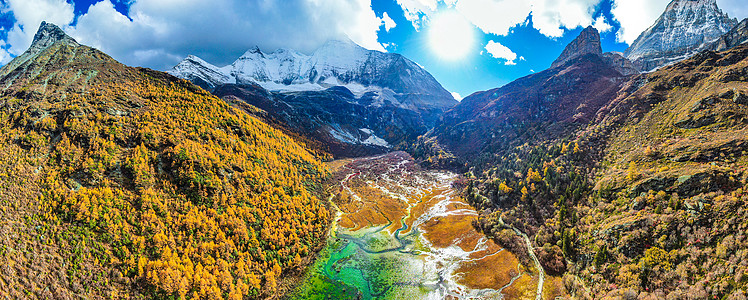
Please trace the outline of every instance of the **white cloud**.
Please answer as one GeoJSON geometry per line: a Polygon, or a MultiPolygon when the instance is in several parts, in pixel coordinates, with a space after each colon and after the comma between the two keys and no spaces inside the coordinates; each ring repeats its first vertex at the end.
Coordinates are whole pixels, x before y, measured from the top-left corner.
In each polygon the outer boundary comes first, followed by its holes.
{"type": "Polygon", "coordinates": [[[388,32],[397,25],[395,21],[386,13],[388,12],[384,12],[383,14],[382,21],[384,25],[386,31],[388,31],[388,32]]]}
{"type": "Polygon", "coordinates": [[[393,49],[391,50],[397,49],[398,45],[396,43],[392,42],[388,43],[382,43],[382,46],[386,49],[393,49]]]}
{"type": "Polygon", "coordinates": [[[8,32],[7,41],[11,46],[8,50],[9,54],[19,55],[25,51],[30,45],[33,40],[33,37],[42,21],[52,22],[57,24],[66,25],[73,21],[74,17],[73,6],[64,0],[7,0],[0,10],[4,13],[12,12],[17,21],[8,32]]]}
{"type": "Polygon", "coordinates": [[[1,40],[0,41],[0,65],[4,65],[5,64],[9,61],[11,57],[10,55],[4,47],[6,46],[6,42],[1,40]]]}
{"type": "Polygon", "coordinates": [[[609,31],[613,28],[607,21],[605,17],[601,14],[599,17],[595,19],[594,23],[591,25],[595,28],[601,33],[609,31]]]}
{"type": "Polygon", "coordinates": [[[464,98],[458,93],[456,92],[451,92],[451,94],[455,100],[460,101],[464,98]]]}
{"type": "Polygon", "coordinates": [[[549,37],[558,37],[562,36],[564,32],[564,28],[571,29],[589,26],[592,22],[592,15],[596,6],[601,0],[533,0],[532,16],[533,26],[543,34],[549,37]]]}
{"type": "Polygon", "coordinates": [[[437,10],[437,0],[397,0],[397,2],[401,7],[407,20],[411,22],[416,30],[417,32],[422,25],[425,17],[433,13],[437,10]]]}
{"type": "Polygon", "coordinates": [[[342,19],[337,24],[337,29],[347,35],[352,40],[358,44],[368,49],[386,52],[385,48],[377,41],[380,27],[384,20],[377,17],[371,7],[371,2],[368,0],[330,0],[318,2],[320,0],[308,0],[316,4],[312,10],[319,10],[328,12],[331,17],[336,17],[342,19]]]}
{"type": "Polygon", "coordinates": [[[531,4],[527,1],[505,0],[458,0],[455,6],[458,12],[464,15],[468,20],[485,33],[500,35],[506,35],[510,28],[525,21],[531,10],[531,4]]]}
{"type": "Polygon", "coordinates": [[[495,58],[500,59],[506,60],[504,64],[507,65],[516,65],[516,61],[513,61],[517,59],[517,54],[515,53],[505,46],[497,42],[490,40],[485,47],[486,51],[495,58]]]}
{"type": "Polygon", "coordinates": [[[532,15],[533,26],[543,34],[550,37],[559,37],[564,33],[564,29],[573,29],[580,26],[584,27],[593,23],[592,16],[596,6],[601,0],[532,0],[526,1],[506,0],[397,0],[405,13],[405,17],[418,29],[432,15],[436,12],[439,2],[445,3],[448,7],[452,6],[486,34],[507,35],[512,27],[524,23],[528,16],[532,15]]]}
{"type": "Polygon", "coordinates": [[[616,34],[617,41],[626,43],[630,45],[640,34],[655,22],[665,9],[670,0],[614,0],[613,6],[611,12],[619,23],[621,27],[616,34]]]}
{"type": "Polygon", "coordinates": [[[101,1],[90,7],[86,15],[79,16],[76,26],[70,26],[74,18],[72,5],[63,0],[8,0],[7,4],[2,6],[2,12],[12,12],[18,21],[9,32],[7,41],[11,46],[11,54],[18,55],[28,48],[41,21],[45,20],[57,24],[80,42],[98,48],[124,63],[130,65],[144,66],[163,70],[168,69],[188,54],[194,54],[219,65],[228,64],[248,49],[256,45],[268,51],[287,46],[308,54],[329,39],[341,39],[348,37],[365,48],[386,51],[376,38],[384,20],[375,16],[369,0],[289,0],[283,1],[263,0],[140,0],[132,2],[129,8],[129,19],[117,12],[109,0],[101,1]]]}

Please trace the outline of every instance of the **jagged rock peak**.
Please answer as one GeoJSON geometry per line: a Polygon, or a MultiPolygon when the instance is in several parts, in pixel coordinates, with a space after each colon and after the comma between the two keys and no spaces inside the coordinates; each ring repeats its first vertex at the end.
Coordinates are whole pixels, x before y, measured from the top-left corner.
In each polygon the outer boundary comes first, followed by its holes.
{"type": "Polygon", "coordinates": [[[570,60],[586,54],[591,54],[602,55],[602,51],[599,31],[592,26],[588,26],[570,43],[566,47],[558,58],[552,63],[551,68],[554,68],[562,65],[570,60]]]}
{"type": "Polygon", "coordinates": [[[38,52],[50,46],[59,41],[64,41],[72,43],[78,46],[78,43],[71,37],[67,35],[64,31],[54,24],[43,21],[40,26],[28,51],[33,53],[38,52]]]}
{"type": "Polygon", "coordinates": [[[746,18],[724,35],[717,40],[711,48],[711,50],[721,51],[735,47],[744,43],[748,42],[748,18],[746,18]]]}
{"type": "Polygon", "coordinates": [[[650,71],[662,66],[685,59],[703,50],[708,49],[711,44],[737,24],[737,20],[731,18],[720,10],[715,0],[673,0],[668,5],[666,9],[653,25],[643,32],[639,36],[625,52],[625,56],[641,71],[650,71]]]}

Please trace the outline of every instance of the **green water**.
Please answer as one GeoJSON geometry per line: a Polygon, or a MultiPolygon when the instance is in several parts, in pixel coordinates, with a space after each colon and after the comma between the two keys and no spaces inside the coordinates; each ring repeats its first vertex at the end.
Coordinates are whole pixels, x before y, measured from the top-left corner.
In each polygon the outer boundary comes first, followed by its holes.
{"type": "Polygon", "coordinates": [[[416,230],[405,236],[398,235],[404,226],[393,235],[380,227],[363,229],[356,232],[338,232],[335,236],[330,238],[326,247],[321,253],[317,261],[311,268],[300,287],[290,298],[295,299],[407,299],[422,298],[434,289],[436,285],[424,285],[423,282],[437,282],[438,278],[426,271],[424,257],[417,248],[421,248],[416,230]]]}

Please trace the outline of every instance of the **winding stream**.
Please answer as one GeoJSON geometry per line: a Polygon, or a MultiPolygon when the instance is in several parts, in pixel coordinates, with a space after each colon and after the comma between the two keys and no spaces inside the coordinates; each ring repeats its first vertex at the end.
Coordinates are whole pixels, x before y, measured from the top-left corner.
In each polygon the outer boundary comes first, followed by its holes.
{"type": "MultiPolygon", "coordinates": [[[[474,229],[471,222],[478,217],[477,212],[460,198],[451,185],[460,177],[448,172],[422,170],[402,151],[379,156],[340,162],[330,166],[341,184],[332,202],[337,213],[331,229],[327,245],[297,291],[291,298],[296,299],[496,299],[535,296],[540,299],[543,286],[543,274],[529,273],[510,252],[503,249],[474,229]]],[[[537,265],[537,269],[541,270],[534,253],[530,253],[537,265]]]]}

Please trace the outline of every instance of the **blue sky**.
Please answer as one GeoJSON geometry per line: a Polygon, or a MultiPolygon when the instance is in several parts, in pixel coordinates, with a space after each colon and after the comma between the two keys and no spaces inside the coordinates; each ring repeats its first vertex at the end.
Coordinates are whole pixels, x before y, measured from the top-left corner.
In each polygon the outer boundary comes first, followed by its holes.
{"type": "MultiPolygon", "coordinates": [[[[379,34],[380,42],[395,45],[385,48],[391,52],[398,52],[414,60],[428,70],[449,90],[464,96],[476,91],[490,89],[507,83],[515,79],[547,68],[569,42],[574,39],[584,27],[566,29],[561,37],[549,37],[540,33],[534,26],[531,15],[526,16],[526,21],[511,28],[506,36],[482,33],[477,27],[474,29],[478,36],[475,49],[468,54],[465,58],[453,61],[441,58],[429,49],[427,32],[428,26],[417,31],[405,17],[402,8],[394,1],[378,1],[373,6],[374,11],[379,15],[385,12],[399,25],[379,34]],[[509,60],[493,57],[485,48],[489,41],[497,42],[511,50],[517,57],[512,66],[505,63],[509,60]]],[[[616,41],[616,34],[620,23],[608,21],[611,28],[602,34],[603,51],[625,51],[627,44],[616,41]]],[[[610,13],[611,1],[603,1],[594,9],[593,18],[603,15],[608,20],[612,19],[610,13]]],[[[442,4],[440,9],[449,10],[447,6],[442,4]]]]}
{"type": "MultiPolygon", "coordinates": [[[[4,64],[28,47],[42,19],[57,24],[80,42],[102,50],[125,64],[167,70],[189,54],[193,54],[219,66],[229,64],[247,50],[255,45],[268,52],[285,46],[309,54],[327,40],[347,37],[369,49],[400,53],[424,67],[448,90],[466,96],[476,91],[498,87],[522,76],[546,69],[568,43],[586,26],[593,25],[601,31],[604,51],[622,51],[661,14],[670,0],[98,0],[0,0],[0,64],[4,64]]],[[[743,0],[717,0],[718,5],[732,17],[743,18],[748,17],[748,9],[743,0]]]]}

